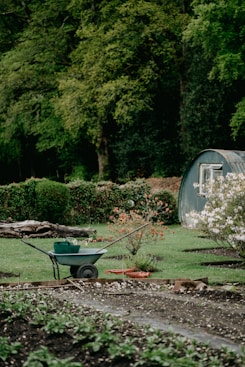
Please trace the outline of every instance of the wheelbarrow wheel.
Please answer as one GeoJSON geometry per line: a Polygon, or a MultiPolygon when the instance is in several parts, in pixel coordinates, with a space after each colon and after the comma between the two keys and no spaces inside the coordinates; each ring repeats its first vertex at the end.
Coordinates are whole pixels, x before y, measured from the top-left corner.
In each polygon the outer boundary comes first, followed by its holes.
{"type": "Polygon", "coordinates": [[[97,278],[98,276],[98,271],[95,265],[91,264],[87,264],[79,267],[76,274],[77,278],[97,278]]]}
{"type": "Polygon", "coordinates": [[[71,277],[72,275],[75,279],[76,278],[78,269],[79,269],[79,266],[73,265],[71,266],[70,267],[70,271],[71,277]]]}

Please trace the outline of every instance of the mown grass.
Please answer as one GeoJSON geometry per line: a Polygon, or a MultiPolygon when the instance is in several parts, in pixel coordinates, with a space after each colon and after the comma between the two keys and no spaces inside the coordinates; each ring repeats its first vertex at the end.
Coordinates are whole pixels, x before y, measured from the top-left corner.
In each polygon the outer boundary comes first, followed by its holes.
{"type": "MultiPolygon", "coordinates": [[[[227,260],[231,258],[204,253],[186,252],[183,250],[192,249],[212,248],[217,246],[213,241],[201,237],[201,233],[181,227],[180,225],[168,226],[165,232],[165,240],[152,244],[142,246],[139,252],[159,258],[156,264],[158,270],[152,273],[152,278],[162,278],[171,279],[184,277],[194,279],[208,277],[210,284],[237,283],[245,283],[245,269],[233,269],[204,266],[199,263],[203,262],[227,260]]],[[[0,283],[11,282],[40,281],[53,280],[53,273],[51,261],[48,256],[24,244],[18,239],[4,239],[0,238],[0,273],[13,273],[17,276],[0,278],[0,283]]],[[[124,242],[119,242],[107,248],[107,253],[98,260],[96,264],[99,271],[99,278],[121,278],[125,275],[105,274],[106,270],[127,268],[130,264],[127,259],[129,253],[124,242]]],[[[101,248],[110,242],[110,234],[106,225],[97,225],[92,227],[97,230],[97,238],[104,238],[105,241],[90,244],[89,247],[101,248]]],[[[52,250],[55,239],[30,239],[29,242],[46,251],[52,250]]],[[[61,278],[69,276],[69,267],[60,265],[60,272],[61,278]]]]}

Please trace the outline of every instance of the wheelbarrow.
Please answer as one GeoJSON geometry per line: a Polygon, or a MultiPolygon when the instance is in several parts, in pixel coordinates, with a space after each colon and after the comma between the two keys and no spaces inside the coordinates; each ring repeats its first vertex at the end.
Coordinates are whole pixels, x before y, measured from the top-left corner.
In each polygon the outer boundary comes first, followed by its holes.
{"type": "Polygon", "coordinates": [[[70,266],[70,273],[72,277],[77,278],[98,278],[98,269],[94,264],[101,256],[107,252],[106,248],[118,242],[150,224],[145,222],[144,224],[128,233],[117,239],[111,242],[102,248],[94,248],[80,249],[80,246],[74,246],[70,248],[78,247],[78,252],[60,253],[57,251],[47,251],[43,250],[21,238],[21,241],[31,247],[49,256],[52,263],[53,269],[54,279],[60,280],[59,264],[64,265],[70,266]]]}
{"type": "Polygon", "coordinates": [[[38,247],[27,241],[22,238],[21,241],[27,245],[47,255],[50,259],[52,263],[53,269],[53,275],[56,280],[60,280],[60,276],[59,265],[65,265],[70,266],[70,273],[72,277],[77,278],[98,278],[98,268],[94,265],[101,256],[108,251],[105,249],[91,248],[81,249],[77,252],[63,253],[57,253],[53,251],[46,251],[38,247]]]}

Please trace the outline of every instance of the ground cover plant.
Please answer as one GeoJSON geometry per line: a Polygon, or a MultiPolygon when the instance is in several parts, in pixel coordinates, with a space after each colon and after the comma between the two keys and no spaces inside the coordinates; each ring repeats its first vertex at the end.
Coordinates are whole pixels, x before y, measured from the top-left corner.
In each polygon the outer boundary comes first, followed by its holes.
{"type": "MultiPolygon", "coordinates": [[[[35,367],[40,366],[59,367],[63,366],[70,367],[88,367],[92,366],[109,367],[136,367],[140,366],[147,367],[169,366],[180,367],[188,366],[199,367],[213,366],[218,367],[243,367],[245,362],[245,355],[240,355],[225,348],[214,349],[205,344],[176,335],[170,332],[166,333],[148,326],[140,326],[122,318],[98,311],[94,312],[94,308],[86,307],[60,298],[54,290],[37,290],[35,291],[12,291],[0,293],[1,334],[0,365],[5,367],[12,366],[35,367]]],[[[65,290],[60,290],[64,297],[65,290]]]]}

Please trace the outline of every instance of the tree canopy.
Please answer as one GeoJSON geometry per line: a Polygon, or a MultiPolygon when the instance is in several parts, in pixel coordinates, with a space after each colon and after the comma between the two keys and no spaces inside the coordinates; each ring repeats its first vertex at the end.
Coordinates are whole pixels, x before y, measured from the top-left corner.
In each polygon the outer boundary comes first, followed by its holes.
{"type": "Polygon", "coordinates": [[[245,11],[242,1],[175,0],[115,0],[111,1],[65,0],[25,0],[19,3],[2,0],[0,6],[0,167],[3,172],[2,183],[24,179],[31,176],[46,176],[62,180],[78,171],[89,180],[97,173],[99,178],[108,178],[114,180],[154,175],[181,175],[187,163],[198,151],[211,147],[231,149],[244,149],[242,144],[245,133],[244,58],[245,11]]]}

